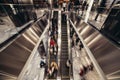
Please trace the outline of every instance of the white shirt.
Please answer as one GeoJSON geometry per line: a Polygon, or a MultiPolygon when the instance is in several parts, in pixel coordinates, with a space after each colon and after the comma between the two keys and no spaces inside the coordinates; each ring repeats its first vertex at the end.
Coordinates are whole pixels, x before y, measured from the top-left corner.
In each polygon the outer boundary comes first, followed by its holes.
{"type": "Polygon", "coordinates": [[[63,3],[63,7],[66,7],[66,3],[63,3]]]}

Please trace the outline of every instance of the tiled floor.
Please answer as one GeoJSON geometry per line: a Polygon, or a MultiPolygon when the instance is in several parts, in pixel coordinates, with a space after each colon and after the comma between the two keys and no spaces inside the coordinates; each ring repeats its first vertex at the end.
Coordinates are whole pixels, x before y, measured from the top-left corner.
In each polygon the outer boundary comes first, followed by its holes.
{"type": "MultiPolygon", "coordinates": [[[[80,52],[79,48],[78,50],[77,47],[73,47],[72,50],[73,64],[73,74],[74,80],[81,80],[81,76],[79,75],[79,71],[81,67],[81,63],[86,64],[87,64],[86,61],[82,60],[81,57],[83,58],[88,55],[86,54],[84,49],[83,48],[80,52]]],[[[88,80],[100,80],[100,78],[98,74],[94,68],[93,71],[86,72],[88,73],[84,75],[85,79],[88,80]]]]}
{"type": "MultiPolygon", "coordinates": [[[[13,34],[14,33],[10,33],[12,30],[13,29],[15,28],[14,24],[11,22],[9,17],[8,16],[6,17],[0,17],[0,19],[4,22],[0,22],[0,43],[2,43],[5,39],[6,41],[6,37],[7,38],[13,34]]],[[[15,33],[15,30],[14,31],[15,33]]]]}
{"type": "Polygon", "coordinates": [[[30,65],[29,66],[27,71],[25,75],[24,76],[23,80],[43,80],[44,78],[44,76],[45,68],[40,68],[40,64],[41,58],[38,52],[37,51],[30,65]]]}

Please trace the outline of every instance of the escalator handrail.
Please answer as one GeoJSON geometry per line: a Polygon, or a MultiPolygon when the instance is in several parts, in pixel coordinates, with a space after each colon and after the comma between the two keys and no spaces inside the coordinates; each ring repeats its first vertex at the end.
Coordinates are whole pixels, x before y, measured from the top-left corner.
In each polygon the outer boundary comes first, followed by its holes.
{"type": "Polygon", "coordinates": [[[37,21],[34,22],[34,20],[32,20],[20,27],[24,27],[19,31],[17,31],[19,32],[15,34],[10,37],[6,40],[4,42],[0,43],[0,53],[2,51],[7,47],[16,39],[19,37],[20,37],[20,35],[24,33],[25,30],[31,27],[35,24],[43,18],[41,17],[43,17],[47,14],[42,15],[44,16],[39,17],[37,21]]]}
{"type": "Polygon", "coordinates": [[[80,35],[78,31],[72,21],[69,19],[70,22],[77,34],[83,44],[86,51],[88,55],[94,66],[101,79],[102,80],[107,80],[107,79],[104,73],[97,62],[95,58],[90,50],[87,46],[83,39],[80,35]]]}
{"type": "MultiPolygon", "coordinates": [[[[71,43],[70,39],[71,41],[70,36],[70,27],[68,18],[68,14],[66,18],[67,18],[67,29],[68,41],[68,59],[72,62],[73,61],[72,58],[71,47],[71,43]]],[[[72,67],[72,63],[71,66],[69,68],[69,74],[70,80],[73,80],[73,76],[72,67]],[[72,74],[71,75],[71,73],[72,73],[72,74]]]]}
{"type": "Polygon", "coordinates": [[[35,54],[39,46],[39,45],[43,38],[45,33],[46,33],[47,30],[48,32],[49,26],[49,21],[48,19],[48,24],[45,29],[38,41],[32,52],[29,57],[28,60],[27,60],[25,65],[19,75],[17,80],[24,80],[22,79],[25,74],[25,73],[27,70],[28,64],[29,66],[31,62],[34,57],[35,54]]]}

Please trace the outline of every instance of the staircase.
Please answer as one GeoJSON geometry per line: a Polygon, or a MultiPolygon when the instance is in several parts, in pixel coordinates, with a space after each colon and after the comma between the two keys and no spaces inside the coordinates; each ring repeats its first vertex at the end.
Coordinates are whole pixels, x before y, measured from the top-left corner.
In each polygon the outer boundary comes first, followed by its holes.
{"type": "Polygon", "coordinates": [[[66,67],[66,62],[68,58],[68,44],[67,31],[67,24],[66,15],[64,14],[62,14],[62,22],[61,20],[62,26],[61,25],[62,35],[62,39],[61,43],[62,41],[61,48],[61,57],[60,68],[61,70],[60,69],[61,73],[61,80],[70,80],[69,73],[69,68],[66,67]]]}

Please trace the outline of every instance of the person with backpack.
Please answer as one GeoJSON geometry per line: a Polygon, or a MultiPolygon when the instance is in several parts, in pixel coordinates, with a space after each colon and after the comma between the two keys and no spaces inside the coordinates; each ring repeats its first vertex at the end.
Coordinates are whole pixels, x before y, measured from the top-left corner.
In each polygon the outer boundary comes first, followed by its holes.
{"type": "Polygon", "coordinates": [[[40,68],[41,68],[45,67],[46,63],[46,62],[45,58],[42,58],[40,62],[40,68]]]}

